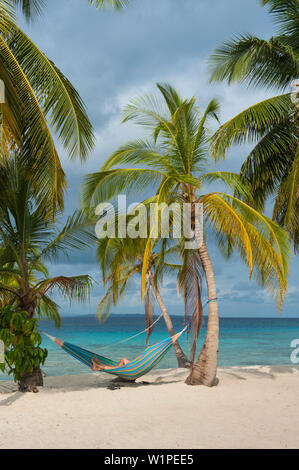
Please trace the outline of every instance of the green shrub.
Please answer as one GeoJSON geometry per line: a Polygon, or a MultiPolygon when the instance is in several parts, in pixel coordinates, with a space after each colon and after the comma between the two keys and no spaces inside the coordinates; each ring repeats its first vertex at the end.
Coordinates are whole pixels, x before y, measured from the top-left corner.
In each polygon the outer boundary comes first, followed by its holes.
{"type": "Polygon", "coordinates": [[[35,369],[39,369],[45,362],[48,352],[46,349],[40,347],[42,339],[37,329],[37,319],[29,319],[27,312],[21,311],[12,306],[7,306],[0,309],[0,340],[3,341],[5,349],[5,363],[0,364],[0,370],[4,373],[6,365],[8,369],[8,374],[13,374],[14,381],[19,381],[23,373],[27,373],[32,374],[35,369]]]}

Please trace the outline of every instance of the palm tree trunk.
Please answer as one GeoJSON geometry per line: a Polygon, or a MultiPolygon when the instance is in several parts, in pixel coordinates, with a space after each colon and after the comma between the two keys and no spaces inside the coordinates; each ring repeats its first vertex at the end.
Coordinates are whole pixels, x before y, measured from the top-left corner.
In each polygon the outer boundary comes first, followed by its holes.
{"type": "MultiPolygon", "coordinates": [[[[42,371],[38,366],[32,373],[26,371],[22,374],[21,378],[18,383],[19,390],[23,392],[30,391],[37,391],[36,387],[44,385],[42,371]]],[[[28,300],[28,296],[23,296],[22,301],[19,305],[19,308],[24,311],[28,313],[28,319],[32,319],[34,315],[36,307],[36,303],[32,300],[28,300]]],[[[29,287],[28,290],[29,292],[29,287]]]]}
{"type": "MultiPolygon", "coordinates": [[[[149,268],[147,275],[156,297],[158,303],[160,307],[164,320],[170,336],[172,336],[175,334],[172,322],[164,302],[159,291],[154,282],[153,273],[149,268]]],[[[173,345],[176,355],[178,363],[178,367],[183,368],[190,368],[190,362],[184,353],[177,340],[173,345]]]]}
{"type": "Polygon", "coordinates": [[[205,385],[210,387],[216,384],[216,379],[218,358],[219,336],[219,326],[218,307],[215,278],[212,264],[205,242],[202,242],[199,251],[200,257],[205,274],[208,291],[209,304],[208,323],[205,341],[203,347],[196,363],[192,369],[190,374],[186,380],[186,383],[190,385],[205,385]]]}
{"type": "Polygon", "coordinates": [[[25,372],[23,373],[21,378],[19,382],[18,383],[19,390],[23,392],[30,391],[36,391],[36,387],[39,386],[43,386],[43,376],[41,371],[39,367],[32,372],[33,373],[25,372]]]}

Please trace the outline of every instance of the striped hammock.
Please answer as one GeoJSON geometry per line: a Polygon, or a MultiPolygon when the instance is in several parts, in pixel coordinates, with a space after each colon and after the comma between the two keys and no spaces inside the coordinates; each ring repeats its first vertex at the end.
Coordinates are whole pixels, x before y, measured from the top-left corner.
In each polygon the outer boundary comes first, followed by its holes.
{"type": "MultiPolygon", "coordinates": [[[[110,359],[77,346],[54,337],[46,333],[43,333],[47,336],[66,352],[90,368],[92,365],[92,360],[95,356],[101,365],[108,366],[116,366],[111,369],[103,369],[102,371],[122,378],[128,380],[134,380],[146,374],[156,366],[166,354],[171,347],[173,343],[172,337],[167,338],[157,343],[147,347],[145,351],[127,364],[122,366],[118,366],[118,363],[110,359]]],[[[185,328],[177,335],[176,340],[187,329],[185,328]]]]}

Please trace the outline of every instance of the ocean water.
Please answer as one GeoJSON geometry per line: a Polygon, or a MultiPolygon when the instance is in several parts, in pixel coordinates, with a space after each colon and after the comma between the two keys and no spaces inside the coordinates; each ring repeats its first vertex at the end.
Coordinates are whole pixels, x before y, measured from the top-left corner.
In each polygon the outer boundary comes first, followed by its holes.
{"type": "MultiPolygon", "coordinates": [[[[299,337],[299,318],[220,318],[220,336],[219,367],[236,366],[267,365],[291,365],[290,355],[292,351],[291,342],[299,337]]],[[[128,342],[117,345],[113,344],[137,333],[145,328],[144,315],[123,315],[111,315],[104,324],[100,324],[95,317],[89,315],[63,318],[61,328],[57,330],[47,321],[40,321],[40,329],[52,335],[115,360],[125,357],[131,360],[144,350],[146,334],[142,334],[128,342]]],[[[62,350],[46,337],[43,336],[43,347],[47,348],[49,352],[48,357],[43,369],[47,375],[56,375],[90,373],[90,369],[73,358],[62,350]]],[[[162,318],[155,326],[150,339],[150,345],[168,336],[167,331],[162,318]]],[[[177,366],[176,358],[172,348],[159,364],[159,368],[171,368],[177,366]]],[[[180,338],[180,344],[188,355],[190,348],[190,339],[186,333],[180,338]]],[[[183,327],[183,318],[179,316],[172,316],[175,332],[180,331],[183,327]]],[[[205,337],[207,318],[199,337],[198,348],[198,353],[205,337]]],[[[0,380],[7,379],[5,375],[0,373],[0,380]]]]}

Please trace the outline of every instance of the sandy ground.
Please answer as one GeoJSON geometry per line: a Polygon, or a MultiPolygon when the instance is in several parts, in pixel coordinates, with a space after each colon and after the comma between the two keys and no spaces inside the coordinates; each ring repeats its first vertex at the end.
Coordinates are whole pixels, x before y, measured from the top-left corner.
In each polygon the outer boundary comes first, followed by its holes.
{"type": "Polygon", "coordinates": [[[230,368],[218,370],[219,385],[213,388],[189,386],[184,384],[186,370],[157,370],[143,378],[151,384],[138,383],[112,390],[106,388],[112,379],[100,373],[74,376],[49,377],[45,379],[46,386],[37,394],[30,393],[24,394],[15,391],[12,383],[0,381],[0,444],[0,448],[101,448],[105,449],[126,448],[299,448],[299,411],[298,407],[299,367],[270,367],[230,368]]]}

